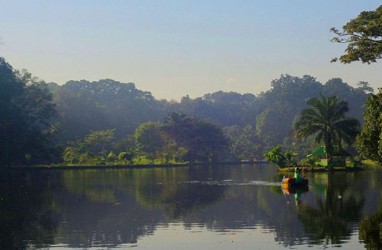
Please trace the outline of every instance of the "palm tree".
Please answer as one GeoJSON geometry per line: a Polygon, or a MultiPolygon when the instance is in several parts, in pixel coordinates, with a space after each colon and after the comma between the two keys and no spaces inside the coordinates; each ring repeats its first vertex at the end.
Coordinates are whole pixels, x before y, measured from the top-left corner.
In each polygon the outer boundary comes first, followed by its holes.
{"type": "Polygon", "coordinates": [[[320,98],[312,98],[307,101],[307,104],[311,107],[302,111],[300,117],[294,126],[297,137],[305,137],[314,136],[317,143],[323,142],[325,147],[328,161],[328,167],[331,168],[331,160],[334,153],[343,151],[343,143],[350,145],[354,142],[356,136],[360,130],[360,123],[355,118],[349,118],[345,116],[349,109],[347,101],[342,101],[336,96],[325,98],[322,94],[320,98]]]}

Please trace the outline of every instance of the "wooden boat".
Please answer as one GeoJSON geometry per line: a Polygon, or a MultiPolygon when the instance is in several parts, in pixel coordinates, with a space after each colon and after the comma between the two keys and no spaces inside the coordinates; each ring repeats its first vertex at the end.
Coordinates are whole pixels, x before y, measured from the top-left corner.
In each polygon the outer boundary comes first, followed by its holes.
{"type": "Polygon", "coordinates": [[[305,186],[281,186],[282,191],[284,194],[284,195],[299,194],[304,193],[309,191],[309,186],[307,185],[305,186]]]}
{"type": "Polygon", "coordinates": [[[308,181],[307,179],[303,179],[299,182],[296,182],[296,179],[292,177],[284,177],[282,181],[281,186],[283,188],[291,188],[304,187],[308,186],[308,181]]]}

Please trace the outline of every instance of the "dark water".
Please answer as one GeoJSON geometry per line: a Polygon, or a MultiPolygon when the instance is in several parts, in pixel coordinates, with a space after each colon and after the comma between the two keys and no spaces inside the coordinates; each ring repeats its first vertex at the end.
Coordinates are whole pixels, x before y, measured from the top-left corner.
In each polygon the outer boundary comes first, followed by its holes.
{"type": "Polygon", "coordinates": [[[341,247],[345,249],[382,249],[382,203],[381,199],[382,181],[382,170],[373,169],[359,172],[306,174],[310,184],[309,190],[297,190],[293,195],[292,190],[281,190],[279,183],[282,177],[272,165],[238,165],[234,166],[111,170],[54,170],[1,173],[0,182],[0,249],[155,249],[320,249],[341,247]]]}

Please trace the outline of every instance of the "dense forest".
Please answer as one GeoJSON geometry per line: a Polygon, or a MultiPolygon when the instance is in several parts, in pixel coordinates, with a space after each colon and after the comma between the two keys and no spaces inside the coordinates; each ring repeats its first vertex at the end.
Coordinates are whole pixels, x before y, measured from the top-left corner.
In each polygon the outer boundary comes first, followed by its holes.
{"type": "Polygon", "coordinates": [[[1,90],[1,142],[2,165],[12,165],[46,163],[87,164],[126,163],[154,163],[224,161],[243,160],[262,157],[263,153],[278,145],[298,153],[302,158],[318,145],[314,140],[296,140],[293,125],[310,98],[322,96],[336,96],[349,104],[349,116],[354,117],[362,123],[366,100],[373,90],[366,82],[359,82],[356,87],[352,87],[340,78],[334,78],[324,83],[320,83],[312,76],[306,75],[302,77],[283,75],[271,82],[271,89],[257,95],[250,93],[243,94],[219,91],[195,98],[185,96],[179,101],[157,100],[150,92],[137,89],[133,83],[123,83],[108,79],[92,82],[84,80],[78,81],[70,81],[61,86],[54,83],[46,83],[34,77],[28,72],[15,70],[2,58],[0,86],[1,90]]]}

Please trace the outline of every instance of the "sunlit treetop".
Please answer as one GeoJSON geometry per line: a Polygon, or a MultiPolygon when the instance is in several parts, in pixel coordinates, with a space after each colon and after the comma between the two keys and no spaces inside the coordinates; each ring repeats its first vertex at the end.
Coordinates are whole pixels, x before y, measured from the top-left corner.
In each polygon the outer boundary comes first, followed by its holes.
{"type": "Polygon", "coordinates": [[[330,31],[338,35],[332,39],[331,42],[343,43],[347,43],[348,45],[345,51],[346,53],[338,58],[332,59],[332,62],[340,61],[342,63],[350,63],[356,61],[360,61],[363,63],[375,63],[377,60],[382,58],[382,5],[373,11],[365,11],[360,13],[357,18],[351,20],[343,26],[342,32],[333,27],[330,31]]]}

